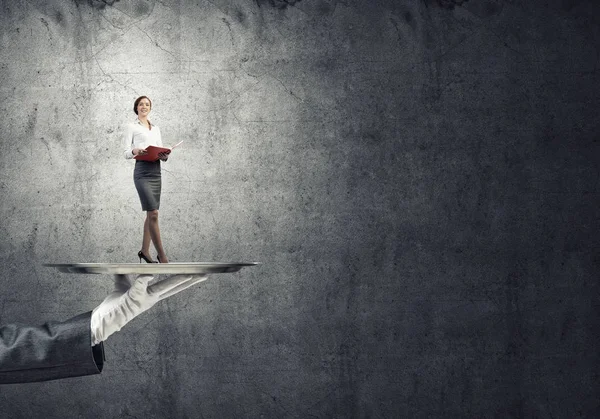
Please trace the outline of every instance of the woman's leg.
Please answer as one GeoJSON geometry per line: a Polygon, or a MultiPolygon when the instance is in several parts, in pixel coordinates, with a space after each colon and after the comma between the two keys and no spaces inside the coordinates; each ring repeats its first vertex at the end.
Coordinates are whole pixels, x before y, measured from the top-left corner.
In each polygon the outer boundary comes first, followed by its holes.
{"type": "Polygon", "coordinates": [[[150,246],[151,239],[148,216],[147,216],[144,222],[143,239],[141,251],[145,255],[150,259],[153,259],[151,258],[149,245],[150,246]]]}
{"type": "Polygon", "coordinates": [[[148,225],[150,235],[160,259],[160,263],[167,263],[168,259],[164,251],[162,244],[159,227],[158,220],[158,210],[151,210],[147,212],[147,217],[146,221],[148,225]]]}

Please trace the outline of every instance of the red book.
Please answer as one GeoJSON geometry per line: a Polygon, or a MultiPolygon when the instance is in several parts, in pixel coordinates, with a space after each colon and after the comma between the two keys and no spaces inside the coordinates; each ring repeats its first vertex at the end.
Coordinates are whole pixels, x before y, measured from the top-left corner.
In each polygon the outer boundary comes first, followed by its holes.
{"type": "Polygon", "coordinates": [[[135,160],[148,161],[155,161],[159,159],[159,153],[165,152],[169,155],[173,149],[181,144],[184,141],[181,141],[174,146],[169,148],[154,146],[149,146],[145,149],[147,153],[143,155],[134,156],[135,160]]]}

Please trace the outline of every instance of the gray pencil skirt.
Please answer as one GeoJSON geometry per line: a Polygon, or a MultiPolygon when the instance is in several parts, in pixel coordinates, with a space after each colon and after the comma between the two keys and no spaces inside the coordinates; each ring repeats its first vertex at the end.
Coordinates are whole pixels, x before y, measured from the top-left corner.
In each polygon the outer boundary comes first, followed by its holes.
{"type": "Polygon", "coordinates": [[[143,211],[158,210],[160,206],[161,184],[161,171],[160,160],[155,162],[141,161],[136,161],[134,172],[134,183],[138,193],[143,211]]]}

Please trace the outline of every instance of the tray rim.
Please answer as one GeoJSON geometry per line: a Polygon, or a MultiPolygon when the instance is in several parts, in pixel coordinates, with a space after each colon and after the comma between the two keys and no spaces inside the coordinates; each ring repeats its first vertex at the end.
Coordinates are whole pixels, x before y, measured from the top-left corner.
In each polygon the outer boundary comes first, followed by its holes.
{"type": "Polygon", "coordinates": [[[196,274],[231,273],[236,272],[245,267],[256,266],[262,264],[259,262],[174,262],[166,264],[113,263],[106,263],[93,262],[89,263],[54,263],[42,264],[46,267],[55,268],[64,273],[95,274],[129,274],[133,275],[138,274],[196,274]]]}

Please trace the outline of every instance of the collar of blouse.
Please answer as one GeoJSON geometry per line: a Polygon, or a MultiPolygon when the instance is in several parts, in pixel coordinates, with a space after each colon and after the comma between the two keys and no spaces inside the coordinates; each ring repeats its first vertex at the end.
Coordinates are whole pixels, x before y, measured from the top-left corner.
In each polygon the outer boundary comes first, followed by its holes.
{"type": "MultiPolygon", "coordinates": [[[[140,121],[137,117],[135,122],[139,125],[146,127],[146,125],[140,121]]],[[[149,129],[151,130],[153,126],[153,125],[150,120],[147,120],[149,125],[149,129]]]]}

